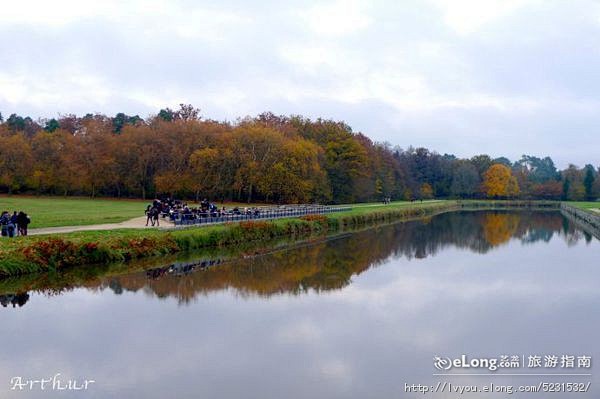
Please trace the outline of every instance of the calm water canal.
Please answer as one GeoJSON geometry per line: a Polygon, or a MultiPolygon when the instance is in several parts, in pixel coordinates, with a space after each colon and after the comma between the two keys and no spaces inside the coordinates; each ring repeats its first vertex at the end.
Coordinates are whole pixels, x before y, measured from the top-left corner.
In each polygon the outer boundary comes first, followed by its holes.
{"type": "Polygon", "coordinates": [[[600,396],[594,361],[600,361],[600,243],[556,212],[501,212],[481,211],[448,213],[427,219],[368,230],[237,260],[223,261],[217,252],[185,268],[186,262],[128,274],[106,273],[75,274],[68,277],[32,277],[1,282],[0,335],[0,398],[253,398],[257,399],[284,398],[592,398],[600,396]],[[546,382],[591,382],[588,393],[530,394],[464,394],[407,392],[407,385],[423,384],[430,389],[439,383],[452,386],[531,385],[546,382]],[[50,378],[60,372],[59,380],[95,380],[84,392],[31,389],[11,390],[11,381],[50,378]],[[509,357],[514,368],[435,369],[434,356],[452,360],[466,354],[467,360],[509,357]],[[501,376],[505,374],[592,374],[579,376],[501,376]],[[570,367],[561,365],[561,356],[574,356],[574,367],[570,367]],[[556,367],[545,367],[545,356],[558,356],[556,367]],[[530,356],[541,356],[541,367],[529,367],[530,356]],[[586,356],[591,357],[591,367],[585,367],[586,356]],[[450,375],[458,373],[480,374],[465,376],[450,375]]]}

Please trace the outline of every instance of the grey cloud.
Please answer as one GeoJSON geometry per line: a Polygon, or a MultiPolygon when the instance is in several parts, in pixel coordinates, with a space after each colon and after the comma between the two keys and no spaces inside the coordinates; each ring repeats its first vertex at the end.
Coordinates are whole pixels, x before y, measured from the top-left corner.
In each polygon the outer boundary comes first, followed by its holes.
{"type": "Polygon", "coordinates": [[[158,108],[188,101],[201,108],[207,117],[230,120],[270,109],[277,113],[341,119],[378,141],[386,141],[400,146],[421,145],[462,156],[486,152],[494,156],[518,157],[523,153],[553,156],[562,167],[568,162],[600,164],[596,150],[600,142],[594,133],[600,122],[595,112],[600,79],[596,72],[600,65],[595,39],[600,29],[600,9],[593,1],[559,2],[531,2],[503,16],[488,21],[466,34],[457,31],[445,21],[444,10],[430,2],[352,1],[346,3],[294,2],[195,2],[151,3],[167,7],[163,16],[129,2],[114,13],[87,14],[58,25],[39,23],[39,18],[21,19],[12,24],[8,18],[0,18],[0,36],[5,44],[0,56],[0,112],[6,115],[15,112],[36,117],[52,117],[58,113],[123,112],[145,116],[157,112],[158,108]],[[333,4],[331,15],[321,15],[311,7],[333,4]],[[576,135],[586,145],[576,145],[571,136],[576,135]],[[326,29],[341,23],[344,29],[326,29]]]}

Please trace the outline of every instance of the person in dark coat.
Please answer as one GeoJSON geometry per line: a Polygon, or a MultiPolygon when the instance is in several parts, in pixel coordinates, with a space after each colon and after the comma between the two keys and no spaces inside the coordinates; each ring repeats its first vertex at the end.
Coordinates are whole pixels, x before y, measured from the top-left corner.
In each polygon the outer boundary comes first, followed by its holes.
{"type": "MultiPolygon", "coordinates": [[[[148,226],[149,222],[153,221],[152,220],[152,205],[149,204],[146,209],[145,211],[146,217],[147,215],[146,226],[148,226]]],[[[153,223],[152,225],[154,225],[153,223]]]]}
{"type": "Polygon", "coordinates": [[[27,236],[28,232],[28,226],[30,223],[30,219],[28,215],[24,212],[20,211],[17,216],[17,218],[18,234],[22,236],[27,236]]]}
{"type": "Polygon", "coordinates": [[[10,222],[10,215],[7,211],[3,211],[0,217],[1,233],[1,235],[4,237],[8,236],[8,226],[10,222]]]}
{"type": "Polygon", "coordinates": [[[161,212],[159,207],[154,207],[152,210],[152,226],[160,226],[159,220],[160,212],[161,212]]]}
{"type": "Polygon", "coordinates": [[[12,216],[11,217],[10,221],[13,226],[13,236],[16,235],[18,236],[19,234],[18,223],[18,216],[16,211],[14,211],[12,216]]]}

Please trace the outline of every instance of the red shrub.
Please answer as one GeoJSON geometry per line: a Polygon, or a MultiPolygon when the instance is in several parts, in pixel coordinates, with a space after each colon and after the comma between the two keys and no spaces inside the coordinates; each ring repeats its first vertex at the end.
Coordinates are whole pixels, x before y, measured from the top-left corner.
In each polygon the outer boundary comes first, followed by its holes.
{"type": "Polygon", "coordinates": [[[78,247],[75,243],[58,238],[48,238],[48,239],[37,241],[28,246],[23,249],[23,254],[26,259],[31,262],[49,267],[59,267],[76,264],[78,261],[78,247]]]}

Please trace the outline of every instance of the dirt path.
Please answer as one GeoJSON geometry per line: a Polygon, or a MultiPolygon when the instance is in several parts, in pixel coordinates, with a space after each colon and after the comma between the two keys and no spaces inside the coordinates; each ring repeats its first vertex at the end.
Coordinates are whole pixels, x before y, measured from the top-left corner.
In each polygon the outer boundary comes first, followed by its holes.
{"type": "MultiPolygon", "coordinates": [[[[109,230],[123,228],[140,228],[138,229],[157,228],[150,226],[146,227],[146,216],[142,216],[118,223],[102,224],[78,226],[67,226],[43,228],[29,229],[28,234],[31,235],[65,233],[81,231],[102,230],[109,230]]],[[[169,228],[173,227],[173,223],[161,218],[160,223],[161,223],[160,228],[169,228]]]]}

